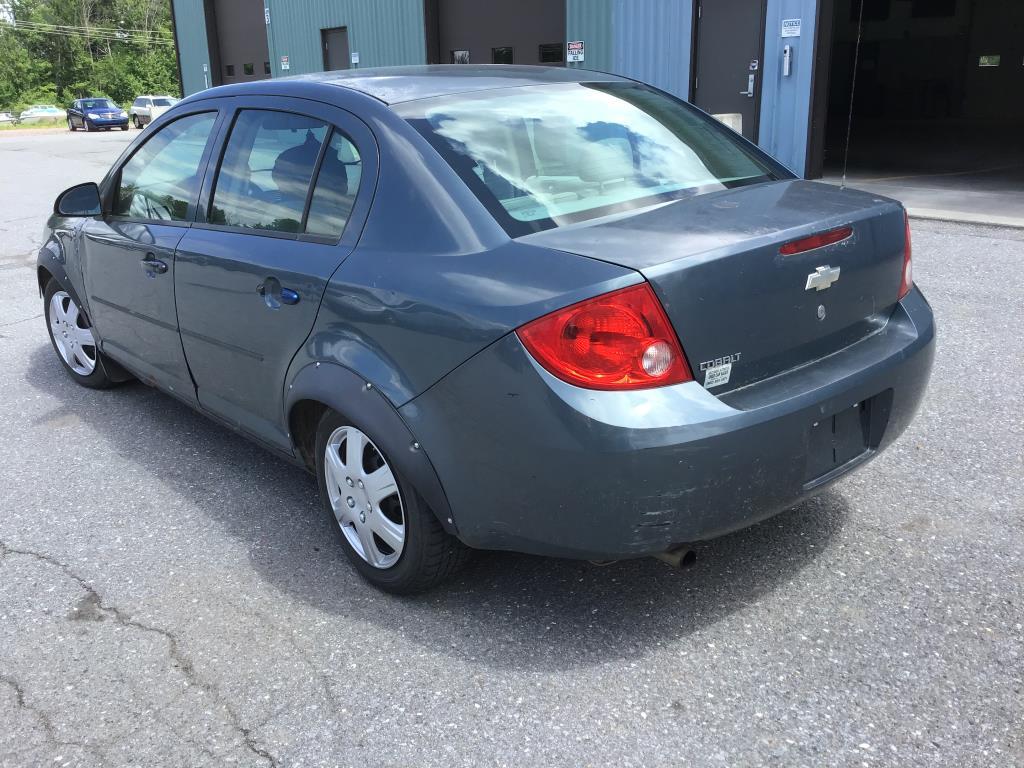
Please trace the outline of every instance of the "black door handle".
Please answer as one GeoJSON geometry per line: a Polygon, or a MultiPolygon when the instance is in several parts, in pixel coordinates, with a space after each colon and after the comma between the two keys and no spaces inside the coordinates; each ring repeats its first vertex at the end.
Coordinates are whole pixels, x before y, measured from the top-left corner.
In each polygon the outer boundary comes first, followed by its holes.
{"type": "Polygon", "coordinates": [[[158,259],[150,252],[140,263],[149,276],[154,276],[157,274],[165,274],[168,270],[168,265],[164,262],[158,259]]]}

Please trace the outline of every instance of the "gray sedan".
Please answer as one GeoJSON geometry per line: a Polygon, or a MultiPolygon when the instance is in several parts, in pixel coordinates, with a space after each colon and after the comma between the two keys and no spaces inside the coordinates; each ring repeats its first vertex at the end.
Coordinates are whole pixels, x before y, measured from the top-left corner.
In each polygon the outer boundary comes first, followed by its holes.
{"type": "Polygon", "coordinates": [[[104,387],[133,378],[160,389],[317,475],[324,509],[348,558],[367,580],[388,591],[411,592],[432,586],[461,565],[472,549],[506,549],[545,555],[602,560],[657,555],[677,565],[689,561],[688,544],[750,525],[821,491],[896,441],[918,408],[930,374],[934,345],[933,313],[912,280],[910,235],[905,212],[895,201],[802,180],[696,108],[646,85],[611,75],[555,67],[429,66],[343,72],[212,88],[176,104],[131,144],[100,184],[74,186],[58,198],[37,267],[53,347],[68,375],[85,386],[104,387]]]}

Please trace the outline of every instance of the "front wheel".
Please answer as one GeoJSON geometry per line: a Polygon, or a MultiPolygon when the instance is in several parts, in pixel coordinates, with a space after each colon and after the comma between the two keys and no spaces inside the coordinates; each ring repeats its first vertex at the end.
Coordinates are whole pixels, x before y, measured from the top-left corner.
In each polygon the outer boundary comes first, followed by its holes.
{"type": "Polygon", "coordinates": [[[129,128],[128,124],[127,123],[119,128],[123,131],[127,131],[129,128]]]}
{"type": "Polygon", "coordinates": [[[115,383],[107,376],[90,322],[72,298],[56,280],[50,280],[44,292],[44,308],[50,340],[63,366],[73,380],[83,386],[96,389],[106,388],[115,383]]]}
{"type": "Polygon", "coordinates": [[[84,120],[84,125],[87,132],[95,132],[97,129],[95,125],[88,120],[84,120]]]}
{"type": "Polygon", "coordinates": [[[143,126],[138,115],[137,114],[132,116],[132,120],[134,125],[136,129],[141,129],[143,126]]]}
{"type": "Polygon", "coordinates": [[[468,558],[469,550],[459,541],[445,532],[435,516],[412,486],[366,434],[340,414],[329,410],[321,419],[316,438],[316,468],[322,504],[347,556],[362,577],[380,589],[397,594],[409,594],[431,588],[459,569],[468,558]]]}

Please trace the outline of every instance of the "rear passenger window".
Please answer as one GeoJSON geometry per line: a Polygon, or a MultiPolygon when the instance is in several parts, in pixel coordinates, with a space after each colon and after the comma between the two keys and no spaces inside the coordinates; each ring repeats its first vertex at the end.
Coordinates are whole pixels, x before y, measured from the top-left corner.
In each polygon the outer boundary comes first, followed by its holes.
{"type": "Polygon", "coordinates": [[[355,146],[342,134],[335,131],[332,136],[320,168],[311,202],[305,231],[310,234],[340,238],[350,215],[361,177],[361,159],[355,146]]]}
{"type": "Polygon", "coordinates": [[[327,124],[313,118],[284,112],[245,110],[239,113],[231,132],[217,179],[210,214],[210,223],[242,228],[296,233],[301,231],[303,214],[310,184],[327,130],[327,124]]]}

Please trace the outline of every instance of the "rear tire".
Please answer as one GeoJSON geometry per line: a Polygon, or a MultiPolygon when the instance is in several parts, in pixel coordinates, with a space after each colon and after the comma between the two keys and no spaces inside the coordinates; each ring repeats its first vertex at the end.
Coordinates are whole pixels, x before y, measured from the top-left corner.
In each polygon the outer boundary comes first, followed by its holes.
{"type": "Polygon", "coordinates": [[[74,132],[76,129],[71,119],[69,118],[68,117],[67,123],[69,131],[74,132]]]}
{"type": "Polygon", "coordinates": [[[436,517],[413,487],[377,448],[372,439],[339,413],[328,410],[321,419],[316,434],[316,470],[322,506],[349,560],[364,579],[380,589],[394,594],[412,594],[433,587],[461,568],[469,558],[470,550],[443,529],[436,517]]]}
{"type": "Polygon", "coordinates": [[[78,384],[93,389],[105,389],[116,383],[109,377],[88,318],[72,298],[54,278],[47,283],[44,293],[44,314],[50,339],[57,356],[68,375],[78,384]]]}

